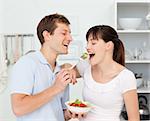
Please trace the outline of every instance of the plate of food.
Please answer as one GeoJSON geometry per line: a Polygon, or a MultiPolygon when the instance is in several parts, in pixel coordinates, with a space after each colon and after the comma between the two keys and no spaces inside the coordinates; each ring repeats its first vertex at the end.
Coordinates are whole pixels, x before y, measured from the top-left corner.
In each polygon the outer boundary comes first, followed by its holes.
{"type": "Polygon", "coordinates": [[[82,101],[78,99],[74,100],[76,101],[67,101],[65,104],[70,111],[76,113],[86,113],[90,111],[92,107],[90,103],[83,101],[82,101]]]}

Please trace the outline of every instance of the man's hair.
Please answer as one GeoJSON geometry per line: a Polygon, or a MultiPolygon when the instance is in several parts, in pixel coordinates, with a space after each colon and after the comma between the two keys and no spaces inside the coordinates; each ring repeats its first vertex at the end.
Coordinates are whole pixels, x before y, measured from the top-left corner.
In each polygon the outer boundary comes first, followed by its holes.
{"type": "Polygon", "coordinates": [[[57,14],[52,14],[44,17],[39,23],[37,27],[37,35],[40,41],[40,42],[42,46],[44,42],[43,31],[47,30],[45,31],[48,31],[51,35],[55,32],[54,31],[57,27],[57,23],[62,23],[68,25],[70,24],[69,20],[63,15],[59,14],[55,13],[57,14]]]}

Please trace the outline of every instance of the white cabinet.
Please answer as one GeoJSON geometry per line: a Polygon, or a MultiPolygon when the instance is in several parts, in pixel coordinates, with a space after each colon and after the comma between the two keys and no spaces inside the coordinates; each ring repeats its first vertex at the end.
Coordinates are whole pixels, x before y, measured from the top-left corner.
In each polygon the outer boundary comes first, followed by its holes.
{"type": "MultiPolygon", "coordinates": [[[[143,79],[146,84],[149,84],[148,81],[150,81],[150,27],[148,24],[148,20],[146,20],[146,17],[147,15],[150,11],[150,0],[116,0],[115,3],[115,27],[117,31],[119,34],[120,39],[122,40],[125,46],[126,64],[127,67],[135,73],[142,73],[143,75],[143,79]],[[131,18],[138,19],[140,18],[140,24],[135,22],[139,22],[137,21],[131,21],[133,20],[131,18]],[[123,24],[121,18],[126,18],[131,19],[131,20],[126,20],[123,24]],[[137,23],[137,27],[136,25],[137,23]]],[[[139,93],[150,93],[150,85],[149,85],[145,88],[139,88],[139,93]]]]}

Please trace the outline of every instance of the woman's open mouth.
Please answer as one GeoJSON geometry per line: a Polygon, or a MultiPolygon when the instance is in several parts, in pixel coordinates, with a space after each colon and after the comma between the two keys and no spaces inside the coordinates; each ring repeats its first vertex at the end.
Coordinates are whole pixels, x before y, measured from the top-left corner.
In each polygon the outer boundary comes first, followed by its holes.
{"type": "Polygon", "coordinates": [[[95,55],[96,54],[89,54],[89,59],[93,58],[95,55]]]}

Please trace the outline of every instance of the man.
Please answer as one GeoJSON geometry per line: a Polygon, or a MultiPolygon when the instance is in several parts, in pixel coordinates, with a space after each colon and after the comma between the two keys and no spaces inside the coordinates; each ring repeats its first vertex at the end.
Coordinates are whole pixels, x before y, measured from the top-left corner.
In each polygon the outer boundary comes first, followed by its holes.
{"type": "Polygon", "coordinates": [[[69,71],[64,69],[60,70],[60,67],[56,64],[56,59],[59,54],[68,54],[68,48],[69,44],[72,40],[70,29],[70,23],[66,17],[62,15],[58,14],[53,14],[44,17],[38,25],[37,30],[37,34],[41,44],[41,47],[40,51],[32,52],[24,56],[14,65],[11,76],[11,97],[13,112],[17,117],[17,121],[61,121],[68,120],[71,115],[64,109],[66,108],[64,104],[68,99],[68,84],[73,80],[69,76],[69,71]]]}

